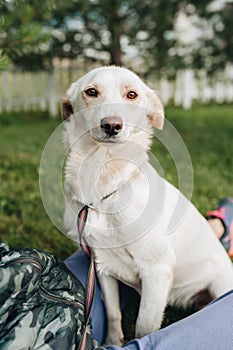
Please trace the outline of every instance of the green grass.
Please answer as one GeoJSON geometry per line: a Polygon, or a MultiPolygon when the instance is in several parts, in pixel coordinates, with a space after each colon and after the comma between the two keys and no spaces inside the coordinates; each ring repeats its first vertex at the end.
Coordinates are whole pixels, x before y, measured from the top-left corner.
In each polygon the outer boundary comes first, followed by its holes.
{"type": "MultiPolygon", "coordinates": [[[[75,245],[54,227],[43,208],[39,192],[38,175],[39,165],[42,152],[48,138],[61,120],[46,119],[46,114],[31,114],[33,115],[7,114],[0,116],[0,238],[6,242],[12,247],[29,247],[45,249],[55,254],[61,258],[65,258],[74,251],[75,245]]],[[[203,214],[209,209],[214,207],[220,198],[226,195],[233,196],[232,179],[233,170],[232,149],[233,123],[233,107],[224,105],[207,107],[194,106],[189,112],[173,107],[166,108],[166,117],[175,127],[183,138],[191,156],[194,172],[194,187],[192,200],[203,214]]],[[[167,179],[176,184],[177,180],[177,172],[172,159],[162,145],[156,142],[153,148],[153,152],[158,158],[167,179]]]]}
{"type": "Polygon", "coordinates": [[[39,172],[39,167],[41,155],[48,138],[52,132],[60,122],[60,120],[55,120],[47,119],[42,115],[31,115],[33,117],[17,115],[12,115],[8,115],[0,116],[0,223],[0,238],[6,242],[12,247],[30,247],[44,249],[55,254],[61,258],[67,257],[75,248],[74,244],[54,227],[50,221],[43,207],[40,195],[38,178],[39,172]]]}
{"type": "Polygon", "coordinates": [[[167,110],[167,117],[173,124],[180,133],[189,151],[193,165],[194,177],[194,185],[192,201],[204,215],[208,210],[216,206],[220,198],[224,196],[233,196],[233,108],[229,105],[221,106],[194,106],[191,111],[186,111],[175,108],[171,108],[167,110]]]}

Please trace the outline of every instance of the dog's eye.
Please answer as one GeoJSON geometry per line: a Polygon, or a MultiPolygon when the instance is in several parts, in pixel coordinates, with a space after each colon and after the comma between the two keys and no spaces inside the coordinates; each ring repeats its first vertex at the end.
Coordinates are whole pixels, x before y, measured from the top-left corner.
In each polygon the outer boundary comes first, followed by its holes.
{"type": "Polygon", "coordinates": [[[98,91],[94,88],[87,88],[89,89],[85,90],[85,94],[91,97],[97,97],[98,95],[98,91]]]}
{"type": "Polygon", "coordinates": [[[138,96],[136,92],[134,91],[129,91],[127,94],[127,98],[130,99],[134,99],[138,96]]]}

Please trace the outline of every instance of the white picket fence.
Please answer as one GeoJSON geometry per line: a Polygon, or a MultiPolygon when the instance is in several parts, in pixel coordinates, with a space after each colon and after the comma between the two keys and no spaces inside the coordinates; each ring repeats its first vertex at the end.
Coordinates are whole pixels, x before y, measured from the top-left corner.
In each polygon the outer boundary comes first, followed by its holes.
{"type": "Polygon", "coordinates": [[[198,71],[190,70],[177,71],[175,82],[169,82],[165,79],[161,79],[159,83],[159,93],[162,100],[165,105],[172,101],[177,106],[181,106],[186,109],[190,109],[194,101],[204,104],[208,104],[214,102],[219,104],[224,103],[233,103],[233,65],[227,65],[224,71],[217,72],[212,76],[207,76],[206,72],[202,70],[198,71]]]}
{"type": "MultiPolygon", "coordinates": [[[[51,116],[57,116],[61,97],[72,81],[76,80],[88,70],[79,66],[70,65],[66,66],[59,66],[51,72],[44,71],[35,73],[19,71],[3,71],[0,75],[0,113],[7,111],[30,111],[35,110],[48,111],[51,116]]],[[[184,70],[177,71],[176,78],[171,81],[164,77],[158,81],[154,81],[152,77],[149,81],[150,86],[157,91],[164,105],[171,103],[177,106],[181,106],[186,109],[189,109],[195,101],[203,104],[207,104],[212,102],[219,103],[233,103],[233,65],[228,64],[224,70],[210,77],[204,71],[184,70]]]]}

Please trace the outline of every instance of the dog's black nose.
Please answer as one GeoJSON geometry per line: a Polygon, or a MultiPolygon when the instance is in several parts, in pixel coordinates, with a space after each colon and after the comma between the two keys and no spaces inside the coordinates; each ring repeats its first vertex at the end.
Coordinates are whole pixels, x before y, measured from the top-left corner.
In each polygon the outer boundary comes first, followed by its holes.
{"type": "Polygon", "coordinates": [[[101,120],[101,127],[104,132],[110,137],[118,134],[122,129],[122,122],[121,118],[117,117],[106,117],[101,120]]]}

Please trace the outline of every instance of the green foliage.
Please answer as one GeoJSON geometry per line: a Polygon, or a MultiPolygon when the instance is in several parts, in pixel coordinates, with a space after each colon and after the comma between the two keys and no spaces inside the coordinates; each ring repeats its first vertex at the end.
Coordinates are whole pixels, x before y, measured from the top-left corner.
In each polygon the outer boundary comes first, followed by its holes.
{"type": "Polygon", "coordinates": [[[0,4],[0,46],[3,54],[9,57],[11,61],[17,64],[24,64],[24,58],[29,56],[32,54],[36,60],[30,62],[30,67],[23,66],[30,69],[41,66],[41,60],[40,56],[44,54],[43,49],[43,44],[47,43],[49,39],[49,31],[44,24],[44,21],[49,17],[49,8],[48,6],[49,0],[41,3],[37,0],[23,0],[21,1],[14,0],[10,1],[2,1],[0,4]]]}
{"type": "MultiPolygon", "coordinates": [[[[76,248],[74,244],[54,227],[47,216],[42,204],[39,191],[38,172],[41,155],[47,140],[60,121],[46,119],[45,114],[41,115],[4,114],[0,116],[0,127],[1,131],[0,146],[0,238],[13,247],[34,247],[48,250],[62,258],[68,257],[76,248]]],[[[232,153],[233,116],[232,106],[194,106],[189,112],[178,108],[170,107],[166,109],[166,117],[176,128],[182,137],[190,153],[194,171],[194,188],[192,200],[203,214],[217,205],[219,199],[226,195],[233,196],[232,179],[233,164],[232,153]]],[[[177,183],[177,170],[169,154],[161,144],[154,142],[153,151],[162,166],[166,178],[173,183],[177,183]]]]}
{"type": "Polygon", "coordinates": [[[215,34],[214,40],[212,44],[213,50],[214,63],[211,68],[214,72],[220,66],[224,66],[228,62],[233,62],[233,42],[232,29],[233,7],[233,3],[230,3],[222,10],[221,15],[221,21],[217,21],[213,27],[215,34]]]}
{"type": "MultiPolygon", "coordinates": [[[[226,9],[215,11],[210,11],[209,6],[212,2],[208,0],[202,1],[203,0],[183,1],[178,0],[168,1],[159,0],[157,1],[150,0],[145,2],[138,25],[141,26],[141,30],[147,33],[144,40],[141,40],[141,48],[140,55],[142,55],[146,64],[146,74],[157,72],[158,75],[165,74],[168,76],[172,76],[176,73],[177,69],[192,68],[204,69],[209,72],[221,68],[225,67],[226,62],[233,59],[232,51],[228,58],[222,49],[226,44],[227,33],[229,33],[228,37],[230,38],[231,29],[231,25],[224,14],[226,9]],[[186,43],[182,42],[180,36],[185,34],[184,32],[177,34],[175,30],[175,24],[178,16],[181,12],[185,15],[187,19],[192,25],[192,31],[196,33],[196,40],[186,38],[186,43]],[[219,29],[225,27],[224,31],[219,29]],[[220,39],[220,31],[222,35],[220,39]]],[[[230,10],[233,11],[233,6],[229,6],[230,10]]]]}
{"type": "Polygon", "coordinates": [[[8,64],[8,57],[6,55],[2,54],[2,50],[0,50],[0,72],[5,69],[7,68],[8,64]]]}
{"type": "MultiPolygon", "coordinates": [[[[172,75],[179,68],[190,67],[205,67],[210,70],[222,66],[226,60],[233,60],[231,30],[232,6],[218,13],[208,12],[206,7],[213,1],[209,0],[168,0],[149,0],[145,1],[135,0],[130,1],[118,0],[111,1],[105,0],[75,0],[67,2],[63,1],[46,0],[42,2],[38,0],[13,0],[0,2],[0,45],[4,53],[17,65],[28,70],[47,68],[52,68],[53,58],[68,58],[73,59],[80,55],[86,61],[91,60],[120,65],[125,61],[129,67],[138,65],[141,73],[149,74],[156,71],[158,75],[165,70],[172,75]],[[208,38],[204,35],[193,44],[189,44],[189,59],[183,52],[179,53],[178,49],[181,45],[174,33],[174,25],[177,15],[180,9],[191,18],[194,14],[207,19],[208,25],[216,36],[208,38]],[[133,58],[131,63],[129,57],[133,58]],[[124,61],[127,55],[128,60],[124,61]]],[[[197,27],[203,22],[197,21],[197,27]]]]}

